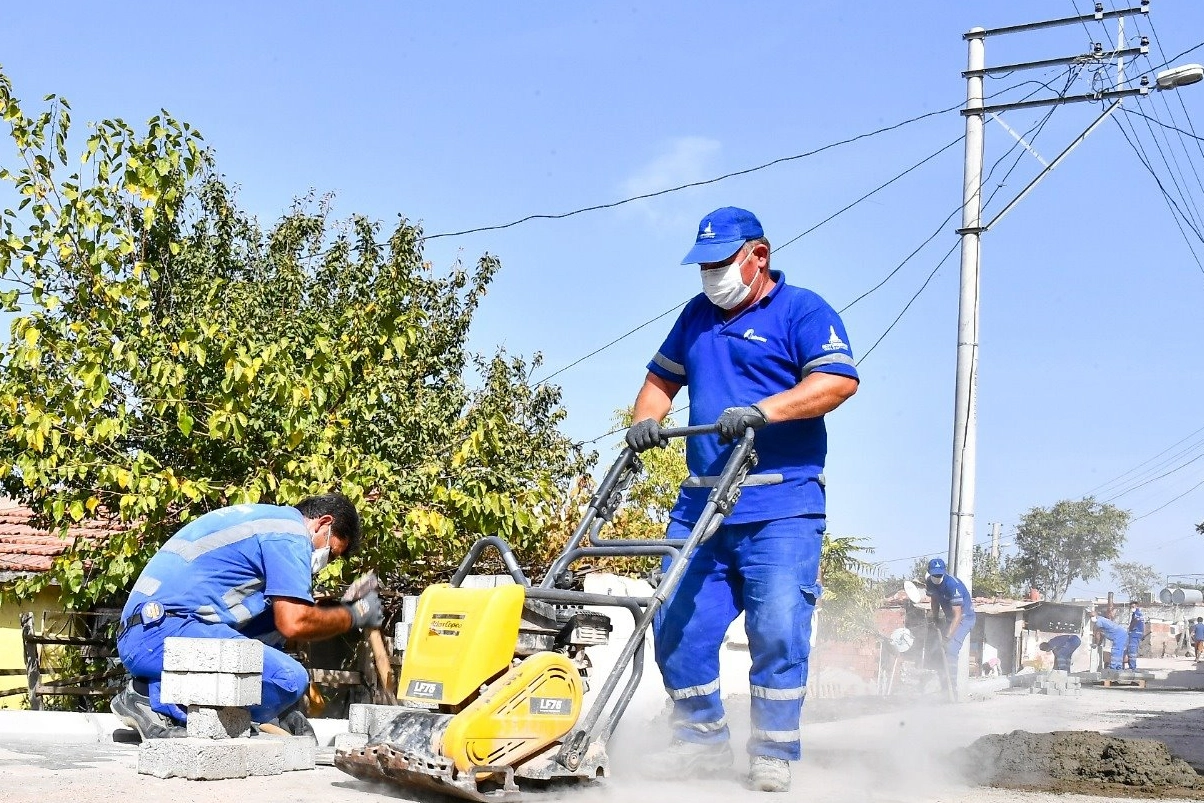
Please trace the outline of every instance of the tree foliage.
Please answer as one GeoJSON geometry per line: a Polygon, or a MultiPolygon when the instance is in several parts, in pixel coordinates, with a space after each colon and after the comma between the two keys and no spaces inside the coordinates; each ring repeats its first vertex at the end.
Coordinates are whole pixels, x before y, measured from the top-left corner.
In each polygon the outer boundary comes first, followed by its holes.
{"type": "Polygon", "coordinates": [[[8,288],[0,298],[14,319],[9,340],[0,352],[0,488],[33,508],[42,524],[58,531],[80,519],[110,515],[129,527],[105,541],[78,543],[49,572],[14,589],[21,595],[56,581],[68,602],[80,607],[121,594],[154,551],[180,524],[216,507],[244,502],[291,503],[309,493],[340,489],[361,506],[366,548],[347,565],[336,561],[323,577],[332,581],[368,565],[397,585],[457,561],[472,538],[499,533],[521,550],[535,550],[547,512],[589,461],[557,428],[564,415],[557,386],[531,386],[528,375],[537,364],[500,352],[486,358],[471,354],[465,344],[472,318],[500,264],[487,253],[473,266],[437,272],[423,258],[421,230],[402,217],[390,232],[363,216],[334,220],[328,199],[305,198],[268,229],[241,211],[195,129],[163,112],[141,133],[117,119],[93,125],[76,170],[68,156],[70,106],[51,95],[46,111],[28,116],[0,73],[0,108],[10,129],[13,155],[0,155],[0,176],[20,201],[0,218],[0,274],[8,288]]]}
{"type": "Polygon", "coordinates": [[[1151,588],[1160,582],[1162,576],[1157,571],[1154,566],[1133,561],[1119,561],[1112,564],[1110,572],[1113,579],[1130,600],[1137,600],[1143,595],[1149,592],[1151,588]]]}
{"type": "Polygon", "coordinates": [[[975,596],[990,597],[1013,597],[1022,596],[1024,590],[1016,575],[1015,567],[1007,559],[995,557],[990,550],[980,545],[974,545],[973,550],[973,580],[972,591],[975,596]]]}
{"type": "Polygon", "coordinates": [[[1131,513],[1111,505],[1097,502],[1091,496],[1077,500],[1063,500],[1048,508],[1034,507],[1025,514],[1017,528],[1014,541],[1019,553],[1008,563],[1020,581],[1041,591],[1049,600],[1060,600],[1075,580],[1091,580],[1099,575],[1101,565],[1118,557],[1125,541],[1131,513]]]}
{"type": "Polygon", "coordinates": [[[818,637],[822,639],[851,639],[864,638],[867,633],[876,633],[875,612],[885,592],[881,584],[874,582],[873,575],[878,572],[878,566],[865,559],[875,551],[867,538],[852,536],[837,537],[824,533],[820,562],[820,576],[823,592],[820,602],[821,620],[826,626],[821,625],[818,637]]]}

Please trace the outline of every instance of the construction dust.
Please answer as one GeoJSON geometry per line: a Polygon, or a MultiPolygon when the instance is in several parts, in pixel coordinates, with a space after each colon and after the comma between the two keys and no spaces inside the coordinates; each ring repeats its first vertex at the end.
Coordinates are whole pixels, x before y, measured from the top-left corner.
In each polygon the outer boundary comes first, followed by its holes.
{"type": "Polygon", "coordinates": [[[1204,779],[1187,762],[1174,757],[1164,742],[1147,739],[1116,738],[1089,731],[1065,731],[1038,733],[1017,730],[1007,734],[992,734],[980,738],[955,754],[966,779],[976,784],[1007,788],[1131,798],[1167,798],[1204,800],[1204,779]]]}

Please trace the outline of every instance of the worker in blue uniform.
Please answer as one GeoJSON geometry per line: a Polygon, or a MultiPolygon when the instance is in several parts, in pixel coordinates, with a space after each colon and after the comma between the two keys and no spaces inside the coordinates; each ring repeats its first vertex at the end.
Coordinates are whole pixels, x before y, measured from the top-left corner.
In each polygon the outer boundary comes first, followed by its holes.
{"type": "Polygon", "coordinates": [[[1145,618],[1144,613],[1138,605],[1134,604],[1129,623],[1125,654],[1125,658],[1129,669],[1136,671],[1138,654],[1141,642],[1145,634],[1145,618]]]}
{"type": "Polygon", "coordinates": [[[1108,668],[1114,670],[1122,669],[1123,656],[1129,640],[1129,632],[1125,627],[1103,616],[1093,615],[1090,619],[1096,638],[1096,643],[1101,643],[1105,638],[1111,642],[1111,650],[1108,668]]]}
{"type": "Polygon", "coordinates": [[[1083,642],[1078,635],[1068,634],[1063,634],[1054,637],[1045,642],[1039,643],[1038,648],[1043,651],[1053,652],[1054,660],[1054,670],[1070,671],[1073,654],[1083,642]]]}
{"type": "Polygon", "coordinates": [[[944,640],[947,678],[942,678],[942,684],[952,683],[956,685],[959,655],[964,642],[972,630],[976,620],[972,597],[964,582],[948,572],[945,560],[941,558],[933,558],[927,563],[926,592],[930,600],[932,614],[935,620],[943,616],[943,624],[938,625],[944,640]]]}
{"type": "Polygon", "coordinates": [[[726,206],[701,220],[694,245],[681,264],[699,264],[703,292],[688,302],[651,362],[635,403],[626,441],[636,452],[664,444],[659,427],[681,387],[689,386],[689,424],[717,424],[719,434],[689,438],[685,448],[689,470],[667,528],[667,538],[686,539],[731,451],[731,443],[753,428],[758,462],[730,516],[690,559],[681,583],[654,620],[656,658],[673,705],[674,743],[648,762],[649,773],[665,778],[728,773],[734,761],[719,684],[719,650],[728,626],[743,612],[752,662],[750,674],[752,732],[747,747],[751,757],[748,786],[761,791],[784,791],[790,787],[790,761],[800,759],[800,716],[806,687],[812,614],[819,594],[818,565],[825,524],[824,464],[828,445],[824,417],[854,394],[859,381],[844,325],[835,311],[815,292],[787,284],[785,274],[770,269],[771,249],[759,220],[749,211],[726,206]]]}
{"type": "Polygon", "coordinates": [[[298,735],[313,735],[297,705],[309,683],[307,669],[278,648],[287,639],[322,640],[356,628],[379,627],[384,616],[375,590],[350,603],[332,606],[314,606],[311,578],[333,557],[352,554],[360,539],[360,518],[352,502],[339,493],[304,498],[294,506],[244,504],[212,511],[190,522],[165,543],[143,569],[122,612],[117,641],[119,656],[133,680],[111,703],[111,709],[145,739],[183,735],[186,710],[159,699],[164,640],[169,637],[212,638],[255,638],[264,642],[261,704],[249,707],[253,722],[273,722],[298,735]]]}

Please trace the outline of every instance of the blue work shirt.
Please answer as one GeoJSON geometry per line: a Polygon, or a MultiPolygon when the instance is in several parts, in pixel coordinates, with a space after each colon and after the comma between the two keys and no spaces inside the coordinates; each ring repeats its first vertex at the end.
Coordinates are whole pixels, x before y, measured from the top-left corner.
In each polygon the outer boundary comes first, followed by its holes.
{"type": "Polygon", "coordinates": [[[287,597],[312,602],[311,537],[297,508],[246,504],[215,510],[189,523],[164,544],[143,569],[122,612],[123,622],[148,601],[155,600],[167,611],[205,622],[224,623],[252,637],[274,630],[268,597],[287,597]]]}
{"type": "MultiPolygon", "coordinates": [[[[700,294],[687,303],[647,370],[666,381],[689,387],[690,425],[713,424],[727,407],[749,405],[792,388],[814,371],[858,378],[844,325],[832,307],[813,291],[788,285],[781,271],[770,271],[776,286],[762,299],[725,321],[724,311],[700,294]]],[[[826,512],[822,475],[828,444],[823,416],[771,424],[756,432],[755,444],[758,460],[727,523],[747,523],[826,512]]],[[[690,476],[683,485],[672,518],[689,524],[697,520],[733,446],[720,446],[716,435],[689,438],[685,449],[690,476]]]]}
{"type": "Polygon", "coordinates": [[[1193,640],[1196,641],[1204,641],[1204,623],[1196,623],[1192,628],[1193,640]]]}
{"type": "Polygon", "coordinates": [[[1135,608],[1132,613],[1128,629],[1130,634],[1140,638],[1144,635],[1145,625],[1145,619],[1143,611],[1139,608],[1135,608]]]}
{"type": "Polygon", "coordinates": [[[935,600],[947,619],[951,619],[954,605],[961,608],[963,619],[971,619],[975,616],[971,594],[963,582],[953,575],[946,573],[942,583],[936,584],[930,575],[926,580],[926,593],[931,600],[935,600]]]}
{"type": "Polygon", "coordinates": [[[1101,631],[1107,639],[1115,644],[1123,644],[1127,643],[1129,635],[1127,630],[1119,624],[1103,616],[1096,616],[1095,627],[1101,631]]]}

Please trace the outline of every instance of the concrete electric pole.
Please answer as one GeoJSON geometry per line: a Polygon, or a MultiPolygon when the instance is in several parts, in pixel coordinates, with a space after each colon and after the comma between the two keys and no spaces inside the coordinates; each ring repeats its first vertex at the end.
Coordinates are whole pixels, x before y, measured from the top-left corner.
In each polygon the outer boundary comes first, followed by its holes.
{"type": "MultiPolygon", "coordinates": [[[[1060,26],[1075,25],[1142,14],[1149,12],[1149,0],[1142,0],[1139,6],[1106,12],[1098,1],[1092,14],[990,29],[976,27],[963,35],[968,44],[966,107],[962,111],[966,124],[961,237],[961,255],[955,391],[951,501],[948,561],[949,570],[972,590],[976,472],[978,345],[980,290],[980,236],[998,222],[1094,130],[1117,110],[1124,98],[1149,94],[1149,79],[1143,76],[1140,87],[1124,89],[1123,59],[1148,53],[1148,43],[1143,36],[1140,47],[1124,48],[1123,27],[1117,47],[1109,53],[1098,43],[1086,54],[990,67],[985,67],[985,45],[987,38],[1060,26]],[[981,190],[986,116],[1010,110],[1044,107],[1084,101],[1112,101],[1092,124],[1037,174],[1029,184],[984,226],[981,221],[982,205],[981,190]],[[987,75],[1064,65],[1106,62],[1115,59],[1118,63],[1118,89],[984,106],[983,79],[987,75]]],[[[1201,65],[1185,65],[1158,73],[1157,89],[1171,89],[1199,81],[1204,75],[1201,65]]],[[[968,672],[968,650],[961,651],[958,688],[964,694],[968,672]]]]}

